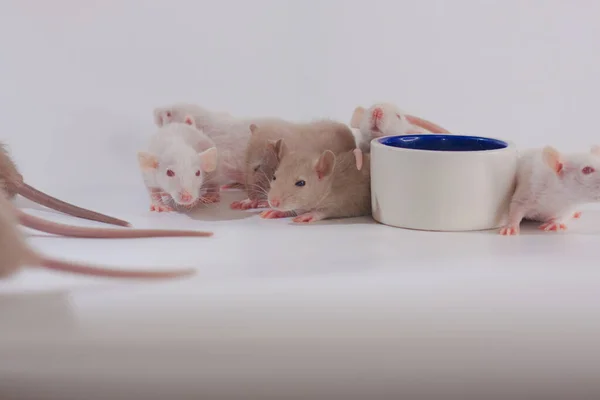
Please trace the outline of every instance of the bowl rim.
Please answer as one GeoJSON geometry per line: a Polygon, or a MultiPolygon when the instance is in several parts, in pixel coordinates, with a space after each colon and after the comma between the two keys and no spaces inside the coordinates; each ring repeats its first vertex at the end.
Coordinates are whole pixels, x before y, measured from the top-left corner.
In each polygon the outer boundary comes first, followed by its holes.
{"type": "Polygon", "coordinates": [[[436,133],[432,134],[428,133],[423,133],[419,134],[388,135],[375,138],[371,140],[371,148],[375,147],[391,151],[408,152],[416,153],[417,152],[425,153],[446,154],[450,155],[455,154],[460,154],[462,155],[471,154],[475,155],[492,154],[514,150],[515,146],[513,142],[509,140],[494,137],[470,135],[458,134],[448,134],[436,133]],[[506,144],[506,147],[488,150],[464,150],[452,151],[440,150],[418,149],[392,146],[382,143],[382,141],[390,138],[409,137],[433,137],[458,137],[480,139],[496,141],[506,144]]]}

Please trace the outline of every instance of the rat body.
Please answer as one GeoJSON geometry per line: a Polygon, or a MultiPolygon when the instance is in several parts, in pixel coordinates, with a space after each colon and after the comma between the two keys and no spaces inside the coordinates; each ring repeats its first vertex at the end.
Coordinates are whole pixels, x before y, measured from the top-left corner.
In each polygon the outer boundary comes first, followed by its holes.
{"type": "Polygon", "coordinates": [[[77,217],[120,226],[131,226],[128,222],[89,210],[64,202],[46,194],[26,184],[16,165],[10,157],[5,148],[4,144],[0,142],[0,183],[9,199],[13,198],[18,194],[36,203],[55,210],[77,217]]]}
{"type": "Polygon", "coordinates": [[[539,229],[547,231],[558,231],[567,229],[566,223],[573,218],[578,218],[582,215],[578,208],[581,204],[600,201],[600,146],[593,146],[589,153],[562,154],[550,145],[540,149],[531,149],[524,152],[519,156],[516,181],[516,188],[510,203],[507,224],[499,230],[501,235],[519,235],[519,224],[524,219],[543,222],[539,229]]]}
{"type": "Polygon", "coordinates": [[[28,266],[42,267],[58,271],[88,275],[119,278],[148,279],[161,279],[183,277],[194,273],[194,269],[185,269],[166,271],[120,270],[59,260],[47,257],[36,252],[29,246],[17,228],[18,218],[17,219],[18,209],[7,199],[5,194],[0,192],[0,278],[7,278],[13,275],[22,268],[28,266]]]}
{"type": "Polygon", "coordinates": [[[279,218],[287,216],[291,211],[299,215],[294,218],[293,222],[304,223],[313,222],[325,219],[363,216],[371,214],[370,169],[370,156],[357,149],[336,154],[329,149],[320,153],[309,150],[289,152],[283,142],[280,146],[280,156],[281,160],[273,178],[268,196],[268,203],[274,209],[265,211],[260,215],[264,218],[279,218]]]}
{"type": "Polygon", "coordinates": [[[220,182],[218,152],[214,142],[200,130],[196,126],[193,118],[189,116],[184,118],[184,123],[174,122],[161,126],[151,139],[147,151],[138,153],[138,160],[145,184],[151,197],[151,210],[160,212],[165,211],[171,211],[176,207],[189,209],[197,205],[218,202],[220,198],[220,182]]]}
{"type": "Polygon", "coordinates": [[[429,121],[407,114],[391,103],[377,103],[366,109],[361,106],[356,107],[352,116],[350,126],[355,129],[358,129],[361,133],[361,137],[357,139],[359,148],[364,152],[370,152],[370,141],[375,138],[392,135],[400,135],[424,133],[450,133],[445,129],[429,121]]]}
{"type": "Polygon", "coordinates": [[[279,156],[281,139],[285,139],[286,146],[294,150],[319,151],[330,150],[336,153],[356,149],[356,139],[347,125],[338,122],[327,120],[320,120],[306,123],[274,122],[268,123],[258,126],[253,123],[250,127],[252,135],[247,148],[245,160],[246,164],[245,181],[248,198],[239,202],[232,203],[231,207],[240,209],[259,208],[268,207],[267,198],[271,180],[280,160],[279,156]]]}
{"type": "Polygon", "coordinates": [[[214,112],[194,104],[184,103],[179,103],[168,106],[158,107],[153,110],[156,125],[160,127],[173,122],[184,122],[186,117],[190,116],[194,119],[195,125],[213,140],[219,152],[221,161],[220,166],[223,178],[230,183],[225,187],[243,187],[245,183],[245,166],[244,161],[247,147],[251,134],[249,126],[255,124],[284,123],[284,121],[276,118],[238,118],[226,112],[214,112]]]}

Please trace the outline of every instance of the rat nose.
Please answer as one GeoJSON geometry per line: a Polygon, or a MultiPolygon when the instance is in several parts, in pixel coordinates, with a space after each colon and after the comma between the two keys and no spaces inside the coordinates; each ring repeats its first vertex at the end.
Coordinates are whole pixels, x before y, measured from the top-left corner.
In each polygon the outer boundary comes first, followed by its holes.
{"type": "Polygon", "coordinates": [[[270,202],[273,207],[278,207],[280,204],[280,200],[276,199],[271,199],[270,202]]]}
{"type": "Polygon", "coordinates": [[[180,192],[180,200],[186,202],[188,202],[192,200],[192,196],[189,192],[184,190],[180,192]]]}

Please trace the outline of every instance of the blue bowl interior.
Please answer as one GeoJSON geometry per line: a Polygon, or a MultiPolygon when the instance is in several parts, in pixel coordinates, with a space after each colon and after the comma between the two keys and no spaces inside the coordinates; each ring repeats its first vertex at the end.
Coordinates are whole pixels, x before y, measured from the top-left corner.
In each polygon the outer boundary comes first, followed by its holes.
{"type": "Polygon", "coordinates": [[[393,147],[417,150],[442,151],[458,152],[463,151],[485,151],[502,149],[508,147],[508,143],[500,140],[482,137],[454,135],[442,135],[419,134],[415,135],[410,135],[394,136],[378,139],[384,145],[393,147]]]}

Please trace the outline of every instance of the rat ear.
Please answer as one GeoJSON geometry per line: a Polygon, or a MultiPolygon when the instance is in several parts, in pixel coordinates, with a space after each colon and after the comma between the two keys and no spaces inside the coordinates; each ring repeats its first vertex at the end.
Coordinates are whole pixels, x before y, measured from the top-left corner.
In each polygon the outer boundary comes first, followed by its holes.
{"type": "Polygon", "coordinates": [[[363,163],[363,155],[362,151],[358,148],[357,148],[353,150],[353,151],[355,158],[356,166],[359,171],[362,169],[363,163]]]}
{"type": "Polygon", "coordinates": [[[157,157],[149,153],[145,152],[138,152],[137,156],[139,165],[141,169],[146,170],[157,169],[159,164],[158,161],[157,157]]]}
{"type": "Polygon", "coordinates": [[[317,174],[319,179],[320,179],[331,174],[333,170],[335,163],[335,155],[331,150],[327,150],[322,153],[317,162],[315,166],[315,170],[317,174]]]}
{"type": "Polygon", "coordinates": [[[189,115],[186,115],[184,119],[184,123],[193,127],[196,127],[196,125],[195,121],[193,117],[189,115]]]}
{"type": "Polygon", "coordinates": [[[590,150],[591,153],[596,156],[600,156],[600,146],[598,145],[593,145],[590,150]]]}
{"type": "Polygon", "coordinates": [[[288,149],[283,138],[279,139],[275,141],[273,140],[269,140],[269,145],[276,155],[279,161],[288,153],[288,149]]]}
{"type": "Polygon", "coordinates": [[[365,108],[361,106],[357,106],[354,111],[351,119],[350,126],[353,128],[359,128],[360,124],[361,121],[365,112],[365,108]]]}
{"type": "Polygon", "coordinates": [[[254,134],[258,128],[256,124],[251,124],[249,127],[251,134],[254,134]]]}
{"type": "Polygon", "coordinates": [[[561,172],[563,167],[562,157],[558,150],[551,146],[545,146],[542,151],[542,156],[544,163],[550,167],[557,174],[561,172]]]}
{"type": "Polygon", "coordinates": [[[211,172],[215,170],[217,166],[218,152],[217,147],[212,147],[198,154],[201,159],[201,167],[204,172],[211,172]]]}

